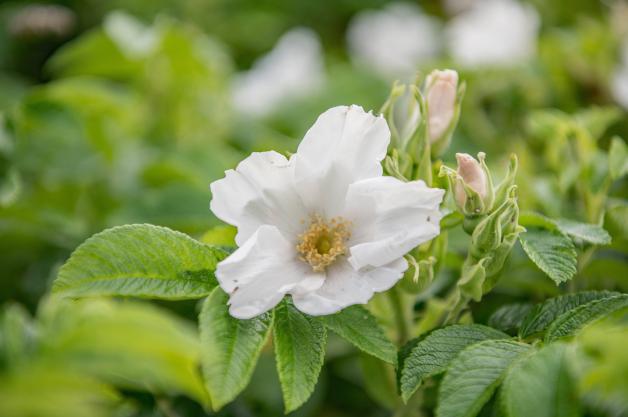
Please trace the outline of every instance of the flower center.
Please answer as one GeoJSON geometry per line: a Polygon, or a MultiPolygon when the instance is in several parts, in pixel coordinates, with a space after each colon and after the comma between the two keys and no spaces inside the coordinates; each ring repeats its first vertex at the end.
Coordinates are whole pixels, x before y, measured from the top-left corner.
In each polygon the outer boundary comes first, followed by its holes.
{"type": "Polygon", "coordinates": [[[339,257],[346,254],[347,250],[346,243],[350,237],[350,229],[351,223],[340,217],[332,218],[329,222],[318,215],[312,215],[309,226],[306,231],[299,236],[299,242],[296,247],[301,259],[309,264],[315,272],[322,272],[339,257]]]}

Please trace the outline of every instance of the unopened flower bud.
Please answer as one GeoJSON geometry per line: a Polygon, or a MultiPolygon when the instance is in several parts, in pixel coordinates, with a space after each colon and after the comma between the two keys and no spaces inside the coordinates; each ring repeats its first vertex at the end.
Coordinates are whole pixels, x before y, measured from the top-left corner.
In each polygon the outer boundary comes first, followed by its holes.
{"type": "MultiPolygon", "coordinates": [[[[459,207],[464,211],[467,206],[469,195],[469,189],[476,194],[481,201],[485,203],[489,195],[490,182],[487,172],[480,162],[467,153],[457,153],[456,157],[458,164],[457,172],[459,179],[455,184],[454,192],[455,200],[459,207]]],[[[470,212],[478,214],[484,211],[481,207],[476,207],[470,212]]],[[[478,157],[483,163],[484,154],[480,153],[478,157]]]]}
{"type": "Polygon", "coordinates": [[[460,99],[458,85],[458,75],[456,71],[450,70],[434,70],[426,79],[425,95],[427,103],[428,115],[428,126],[429,138],[434,154],[438,155],[448,147],[454,129],[457,123],[460,99]]]}

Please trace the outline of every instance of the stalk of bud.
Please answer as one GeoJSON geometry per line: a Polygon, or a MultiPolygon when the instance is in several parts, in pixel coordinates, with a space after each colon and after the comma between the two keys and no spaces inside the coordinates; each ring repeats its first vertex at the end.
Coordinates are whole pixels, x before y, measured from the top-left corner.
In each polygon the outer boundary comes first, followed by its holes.
{"type": "Polygon", "coordinates": [[[449,145],[452,134],[457,124],[460,111],[460,105],[464,91],[464,85],[458,86],[458,75],[456,71],[450,70],[435,70],[430,73],[426,79],[424,94],[427,105],[427,123],[429,140],[431,145],[433,155],[440,155],[449,145]]]}

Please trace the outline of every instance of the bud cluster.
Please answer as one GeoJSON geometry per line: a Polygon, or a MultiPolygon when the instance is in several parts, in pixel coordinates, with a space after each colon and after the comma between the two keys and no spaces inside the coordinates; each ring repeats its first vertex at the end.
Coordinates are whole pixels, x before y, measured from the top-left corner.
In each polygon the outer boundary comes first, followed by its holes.
{"type": "Polygon", "coordinates": [[[382,109],[382,113],[386,118],[391,131],[394,150],[384,163],[388,173],[404,179],[421,179],[431,184],[432,169],[431,158],[439,156],[448,148],[459,117],[461,104],[465,89],[465,83],[459,83],[457,72],[452,70],[434,70],[426,78],[421,89],[419,82],[407,85],[396,83],[382,109]]]}
{"type": "Polygon", "coordinates": [[[514,183],[517,167],[517,159],[515,155],[511,156],[507,175],[498,186],[494,188],[490,171],[485,163],[485,155],[480,153],[477,160],[466,154],[457,154],[458,167],[456,171],[447,167],[441,167],[441,176],[446,176],[449,180],[456,204],[465,217],[465,229],[471,236],[471,246],[462,268],[461,278],[457,281],[462,301],[466,298],[479,301],[483,295],[495,285],[495,280],[519,235],[525,229],[518,224],[519,210],[517,199],[517,187],[514,183]]]}

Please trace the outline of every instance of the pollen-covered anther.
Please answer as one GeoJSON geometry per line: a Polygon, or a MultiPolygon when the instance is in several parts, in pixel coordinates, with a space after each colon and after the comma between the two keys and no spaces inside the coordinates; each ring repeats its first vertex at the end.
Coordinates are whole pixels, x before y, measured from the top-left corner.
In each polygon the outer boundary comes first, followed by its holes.
{"type": "Polygon", "coordinates": [[[301,259],[309,264],[315,272],[322,272],[339,257],[347,253],[346,243],[350,237],[351,222],[339,217],[335,217],[328,221],[318,215],[313,215],[306,231],[299,236],[299,242],[296,247],[301,259]]]}

